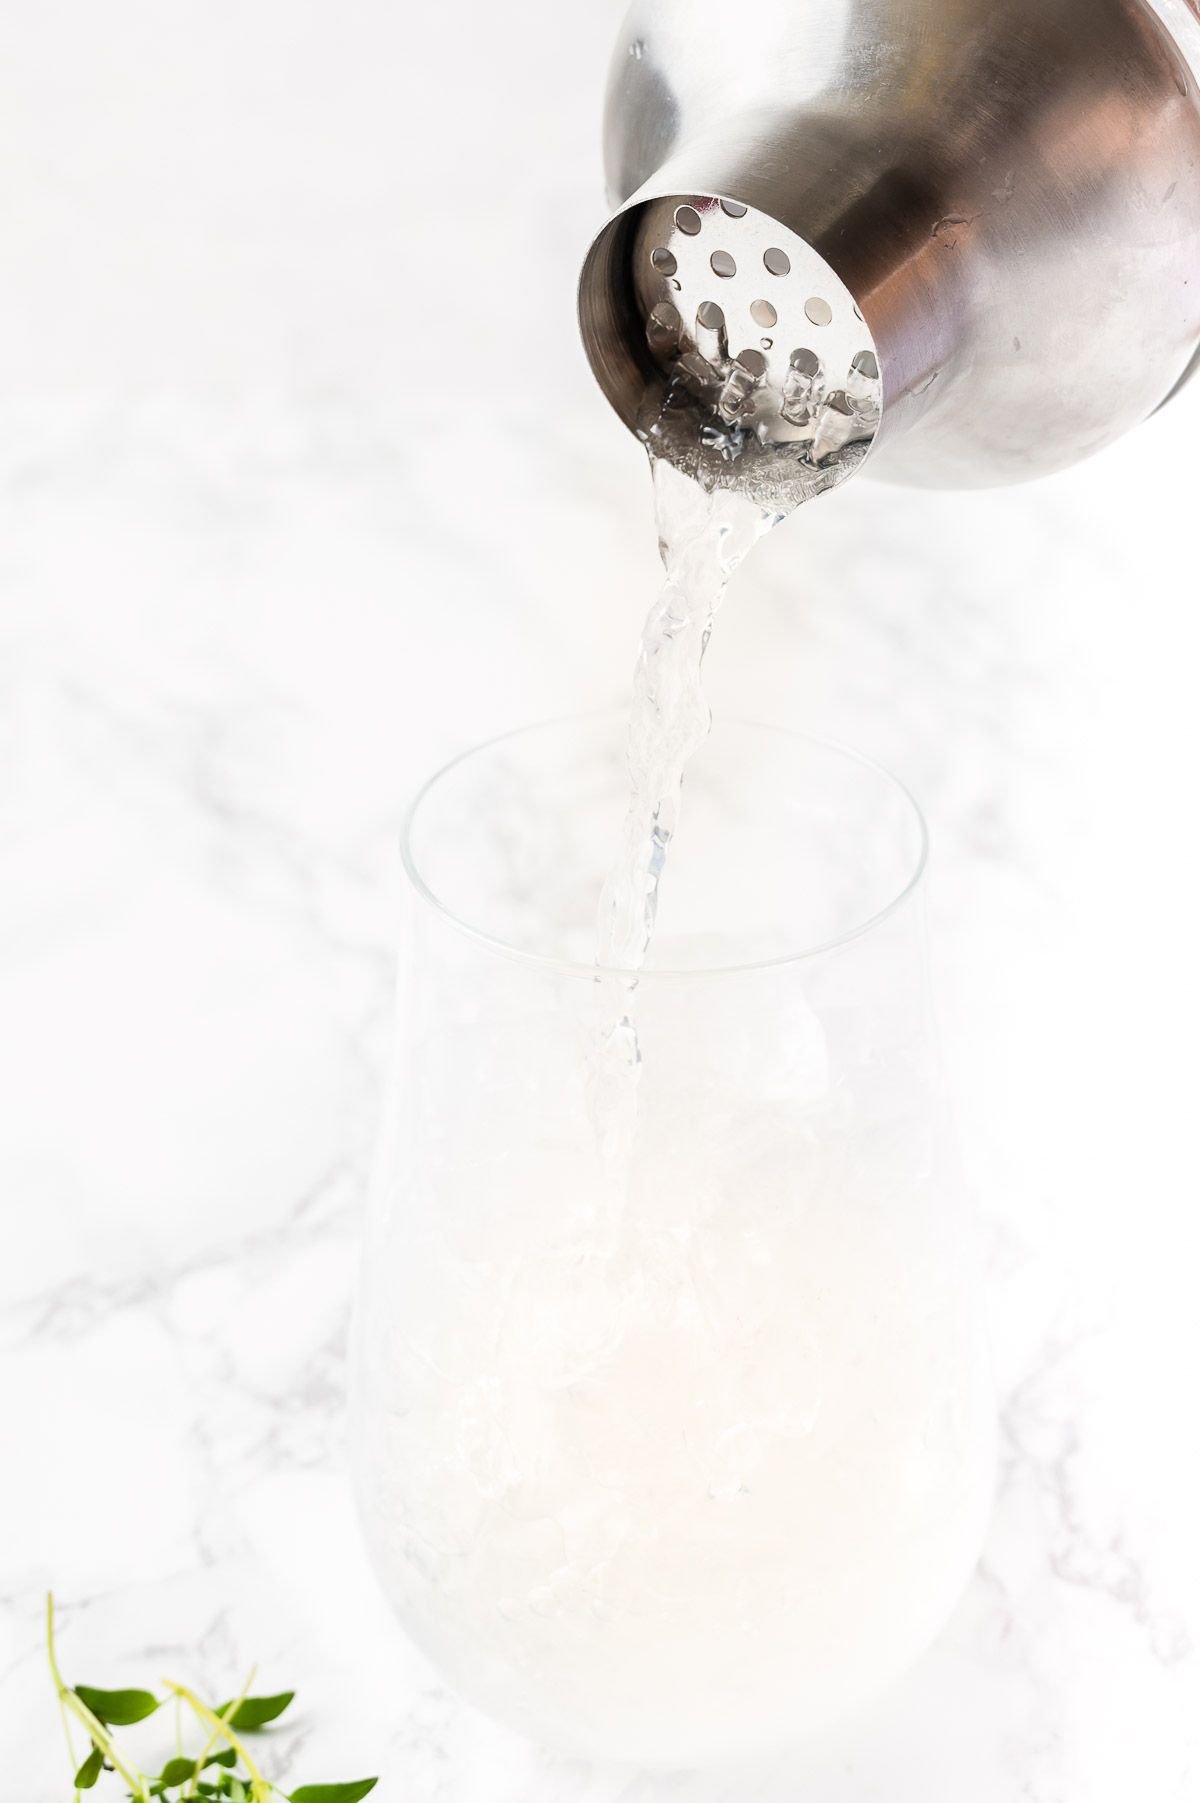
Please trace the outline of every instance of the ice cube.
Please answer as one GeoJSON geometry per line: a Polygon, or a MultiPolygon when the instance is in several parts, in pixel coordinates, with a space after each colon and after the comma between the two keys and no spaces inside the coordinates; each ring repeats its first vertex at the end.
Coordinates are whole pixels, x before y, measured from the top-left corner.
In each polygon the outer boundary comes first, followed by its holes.
{"type": "Polygon", "coordinates": [[[815,353],[806,349],[793,350],[784,382],[781,409],[782,417],[791,425],[804,425],[820,399],[822,388],[822,374],[820,362],[815,353]]]}

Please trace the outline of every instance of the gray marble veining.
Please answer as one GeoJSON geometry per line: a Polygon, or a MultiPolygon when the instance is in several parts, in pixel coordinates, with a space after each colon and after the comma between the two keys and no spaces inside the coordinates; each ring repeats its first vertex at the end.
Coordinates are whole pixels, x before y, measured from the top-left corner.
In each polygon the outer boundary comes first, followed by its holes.
{"type": "Polygon", "coordinates": [[[347,16],[265,0],[192,19],[120,3],[15,19],[0,92],[15,213],[6,230],[0,412],[0,1163],[7,1227],[0,1285],[6,1476],[0,1508],[0,1735],[29,1803],[64,1797],[69,1776],[41,1655],[42,1594],[55,1585],[67,1671],[93,1683],[184,1674],[225,1693],[249,1665],[302,1697],[277,1762],[310,1778],[373,1769],[404,1803],[869,1803],[1166,1803],[1200,1796],[1196,1259],[1197,768],[1194,395],[1093,464],[1037,488],[971,496],[911,494],[856,481],[774,536],[731,596],[709,657],[717,709],[801,722],[883,758],[913,786],[932,821],[936,968],[965,1154],[985,1225],[1005,1454],[994,1525],[981,1571],[945,1637],[892,1697],[781,1771],[664,1779],[579,1767],[528,1747],[449,1695],[393,1626],[364,1566],[342,1469],[342,1356],[361,1195],[390,1024],[392,960],[405,926],[394,834],[407,796],[443,755],[509,724],[621,700],[655,572],[646,476],[596,393],[573,338],[572,275],[601,203],[594,119],[614,5],[454,17],[368,4],[347,16]],[[493,296],[472,361],[441,369],[435,351],[468,323],[454,275],[469,244],[493,296]],[[447,69],[464,101],[432,208],[423,151],[447,69]],[[466,410],[484,486],[465,485],[454,436],[466,410]],[[537,393],[522,330],[534,294],[541,339],[537,393]]]}

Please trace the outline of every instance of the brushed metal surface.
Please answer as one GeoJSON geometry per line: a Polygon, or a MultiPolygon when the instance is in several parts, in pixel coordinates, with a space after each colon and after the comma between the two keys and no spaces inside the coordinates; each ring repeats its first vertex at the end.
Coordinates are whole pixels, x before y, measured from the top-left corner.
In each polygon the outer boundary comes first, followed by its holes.
{"type": "Polygon", "coordinates": [[[1200,17],[1192,0],[763,0],[740,22],[717,0],[635,0],[616,43],[605,110],[605,166],[615,214],[590,250],[580,285],[581,332],[599,382],[630,426],[663,373],[646,345],[644,310],[632,269],[639,214],[648,202],[682,196],[724,196],[768,216],[805,241],[857,302],[878,352],[883,384],[882,421],[867,467],[895,479],[946,487],[1008,483],[1066,466],[1107,444],[1153,411],[1180,382],[1200,346],[1200,97],[1188,57],[1200,56],[1200,17]]]}

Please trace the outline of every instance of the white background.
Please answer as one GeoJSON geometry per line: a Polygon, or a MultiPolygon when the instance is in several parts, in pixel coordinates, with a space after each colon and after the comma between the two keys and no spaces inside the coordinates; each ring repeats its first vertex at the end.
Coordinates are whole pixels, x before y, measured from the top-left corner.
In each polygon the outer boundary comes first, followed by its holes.
{"type": "Polygon", "coordinates": [[[100,1685],[187,1674],[225,1696],[257,1658],[265,1687],[298,1686],[302,1706],[274,1756],[298,1780],[382,1772],[381,1799],[483,1803],[813,1798],[821,1803],[1161,1803],[1200,1796],[1200,1576],[1196,1432],[1199,968],[1197,390],[1097,461],[1048,483],[991,495],[922,495],[856,481],[774,536],[739,582],[709,656],[715,708],[800,724],[877,754],[913,786],[930,816],[939,995],[967,1162],[986,1226],[1006,1461],[983,1571],[940,1646],[896,1694],[830,1744],[764,1778],[654,1780],[572,1766],[528,1748],[446,1694],[393,1626],[363,1566],[343,1474],[342,1353],[363,1170],[370,1150],[402,912],[394,833],[406,796],[446,753],[521,721],[621,700],[657,570],[643,461],[595,391],[574,334],[574,275],[602,211],[598,109],[617,0],[416,7],[369,0],[43,0],[7,13],[0,82],[0,1191],[4,1207],[0,1648],[4,1794],[39,1803],[68,1795],[68,1770],[40,1652],[42,1592],[57,1587],[68,1676],[100,1685]]]}

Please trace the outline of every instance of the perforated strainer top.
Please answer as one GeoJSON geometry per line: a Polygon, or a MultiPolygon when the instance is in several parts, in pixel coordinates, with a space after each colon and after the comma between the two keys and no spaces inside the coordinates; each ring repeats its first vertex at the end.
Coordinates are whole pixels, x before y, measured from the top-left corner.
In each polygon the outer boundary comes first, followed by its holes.
{"type": "Polygon", "coordinates": [[[728,199],[691,194],[645,203],[633,239],[631,277],[651,356],[663,372],[665,390],[638,424],[645,437],[674,460],[683,462],[687,436],[672,420],[672,408],[683,396],[700,419],[690,452],[708,479],[770,493],[784,509],[844,478],[865,456],[880,420],[880,381],[876,347],[850,292],[812,247],[768,217],[728,199]]]}

